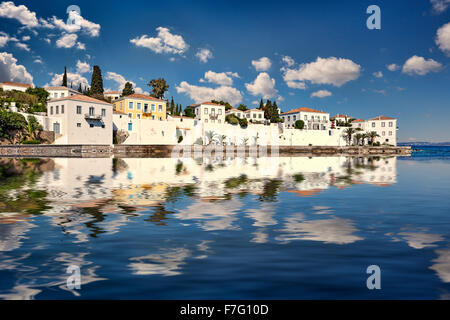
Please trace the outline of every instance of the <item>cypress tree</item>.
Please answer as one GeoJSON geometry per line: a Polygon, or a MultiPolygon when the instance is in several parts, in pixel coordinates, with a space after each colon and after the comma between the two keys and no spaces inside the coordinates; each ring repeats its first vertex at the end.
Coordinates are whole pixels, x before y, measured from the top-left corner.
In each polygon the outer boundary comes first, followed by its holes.
{"type": "Polygon", "coordinates": [[[101,71],[100,67],[96,65],[97,66],[93,66],[93,69],[91,81],[91,87],[89,91],[89,95],[93,96],[98,95],[103,95],[104,90],[103,87],[103,83],[101,71]]]}
{"type": "MultiPolygon", "coordinates": [[[[178,111],[173,109],[175,109],[175,106],[173,96],[172,97],[169,109],[171,114],[172,114],[176,111],[178,111]]],[[[177,105],[176,107],[178,107],[178,103],[177,105]]]]}
{"type": "Polygon", "coordinates": [[[78,92],[81,93],[83,93],[82,87],[80,82],[78,89],[78,92]]]}
{"type": "Polygon", "coordinates": [[[263,100],[261,97],[259,109],[262,110],[264,110],[264,105],[263,100]]]}
{"type": "Polygon", "coordinates": [[[62,82],[62,86],[67,87],[67,73],[66,68],[65,66],[64,73],[62,82]]]}
{"type": "Polygon", "coordinates": [[[127,96],[135,93],[135,92],[132,87],[132,84],[130,82],[126,82],[126,83],[122,92],[122,96],[127,96]]]}

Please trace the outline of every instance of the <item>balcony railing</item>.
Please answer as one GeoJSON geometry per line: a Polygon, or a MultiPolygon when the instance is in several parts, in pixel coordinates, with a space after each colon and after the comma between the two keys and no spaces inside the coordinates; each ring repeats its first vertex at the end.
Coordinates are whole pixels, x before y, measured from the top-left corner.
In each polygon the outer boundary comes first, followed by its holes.
{"type": "Polygon", "coordinates": [[[85,114],[85,119],[92,120],[100,120],[102,119],[102,115],[89,114],[85,114]]]}

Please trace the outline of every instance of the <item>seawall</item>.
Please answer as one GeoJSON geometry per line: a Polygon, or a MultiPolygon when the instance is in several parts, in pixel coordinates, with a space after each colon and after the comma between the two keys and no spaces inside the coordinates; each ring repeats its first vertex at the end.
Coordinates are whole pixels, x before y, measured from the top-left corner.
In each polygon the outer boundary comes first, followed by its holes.
{"type": "Polygon", "coordinates": [[[333,146],[282,146],[271,148],[270,146],[266,147],[233,147],[227,150],[221,146],[201,146],[147,145],[117,145],[113,146],[107,145],[9,145],[5,146],[0,146],[0,157],[110,157],[112,156],[120,158],[134,157],[153,158],[161,158],[170,157],[174,154],[185,157],[196,156],[203,154],[215,156],[223,155],[268,156],[397,156],[395,155],[407,156],[411,154],[411,147],[395,147],[387,146],[373,147],[367,146],[363,147],[343,146],[345,147],[333,146]]]}

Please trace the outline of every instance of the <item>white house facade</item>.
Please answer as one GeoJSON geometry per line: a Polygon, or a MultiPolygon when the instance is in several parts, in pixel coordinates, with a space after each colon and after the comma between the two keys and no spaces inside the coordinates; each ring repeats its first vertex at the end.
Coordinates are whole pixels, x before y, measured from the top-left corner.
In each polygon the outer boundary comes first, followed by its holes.
{"type": "Polygon", "coordinates": [[[330,117],[329,113],[312,109],[310,108],[302,107],[287,112],[281,113],[280,117],[283,121],[286,128],[295,128],[295,122],[298,120],[302,120],[304,123],[304,130],[328,130],[330,126],[330,117]]]}
{"type": "Polygon", "coordinates": [[[255,109],[257,108],[253,109],[252,109],[245,111],[245,116],[247,119],[248,120],[254,122],[264,122],[264,111],[259,109],[255,109]]]}
{"type": "Polygon", "coordinates": [[[71,96],[52,100],[48,102],[47,109],[47,117],[44,118],[43,123],[44,130],[55,131],[55,144],[84,144],[107,145],[112,144],[113,126],[113,122],[112,117],[113,109],[111,104],[89,97],[82,95],[71,96]]]}
{"type": "Polygon", "coordinates": [[[194,109],[194,112],[197,120],[202,121],[206,123],[218,123],[220,124],[225,122],[225,108],[223,105],[217,104],[210,102],[206,102],[199,104],[190,106],[194,109]]]}
{"type": "Polygon", "coordinates": [[[53,87],[44,87],[44,88],[48,93],[49,91],[49,95],[48,100],[63,98],[72,96],[76,95],[80,95],[81,94],[77,91],[73,89],[63,86],[57,86],[53,87]]]}
{"type": "Polygon", "coordinates": [[[10,82],[1,82],[0,84],[0,88],[4,90],[2,91],[10,91],[15,90],[25,92],[28,88],[32,88],[33,86],[29,84],[18,83],[10,82]]]}
{"type": "Polygon", "coordinates": [[[397,144],[397,119],[389,117],[383,116],[379,116],[375,118],[366,121],[365,130],[368,132],[375,131],[380,136],[375,139],[375,142],[379,142],[382,144],[388,144],[396,146],[397,144]]]}
{"type": "Polygon", "coordinates": [[[110,98],[112,102],[113,101],[119,99],[121,95],[119,91],[108,91],[110,92],[105,92],[104,95],[105,98],[110,98]]]}

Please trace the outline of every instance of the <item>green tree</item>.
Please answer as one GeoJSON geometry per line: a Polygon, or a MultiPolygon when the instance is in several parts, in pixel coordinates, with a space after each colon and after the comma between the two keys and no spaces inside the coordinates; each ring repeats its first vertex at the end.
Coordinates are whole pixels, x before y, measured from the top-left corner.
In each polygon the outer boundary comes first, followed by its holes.
{"type": "Polygon", "coordinates": [[[65,66],[64,71],[64,73],[62,82],[62,86],[67,87],[67,71],[65,66]]]}
{"type": "Polygon", "coordinates": [[[259,108],[260,110],[264,110],[264,105],[263,100],[261,97],[259,108]]]}
{"type": "Polygon", "coordinates": [[[128,82],[126,82],[126,83],[123,90],[122,91],[122,95],[121,93],[122,98],[124,96],[128,96],[135,93],[135,91],[134,91],[132,83],[128,82]]]}
{"type": "Polygon", "coordinates": [[[357,131],[353,128],[350,127],[344,130],[344,134],[347,138],[348,145],[351,145],[352,141],[352,137],[356,132],[357,131]]]}
{"type": "Polygon", "coordinates": [[[297,120],[295,123],[295,128],[298,129],[303,130],[305,125],[304,121],[302,120],[297,120]]]}
{"type": "Polygon", "coordinates": [[[378,133],[376,131],[372,131],[367,134],[367,135],[371,145],[373,146],[374,144],[375,138],[379,137],[378,133]]]}
{"type": "Polygon", "coordinates": [[[18,131],[22,130],[27,126],[27,122],[24,116],[20,114],[16,113],[10,112],[0,109],[0,138],[11,139],[13,131],[18,131]]]}
{"type": "Polygon", "coordinates": [[[89,95],[94,96],[103,96],[104,89],[103,88],[103,84],[102,75],[100,67],[96,65],[97,66],[93,66],[93,69],[91,81],[91,87],[89,91],[89,95]]]}
{"type": "Polygon", "coordinates": [[[232,107],[233,109],[233,106],[227,102],[214,100],[211,100],[212,104],[213,103],[219,104],[225,106],[225,110],[227,111],[231,109],[232,107]]]}
{"type": "Polygon", "coordinates": [[[188,117],[195,118],[195,113],[192,107],[189,106],[184,109],[184,116],[188,117]]]}
{"type": "Polygon", "coordinates": [[[228,124],[236,125],[240,123],[239,121],[240,119],[236,116],[234,114],[230,114],[225,117],[225,122],[230,123],[228,124]]]}
{"type": "Polygon", "coordinates": [[[166,82],[166,80],[162,78],[157,78],[159,79],[152,79],[148,84],[148,86],[152,87],[152,92],[151,96],[152,96],[159,99],[163,99],[165,94],[165,92],[167,92],[169,88],[169,86],[166,82]]]}
{"type": "Polygon", "coordinates": [[[245,118],[241,118],[243,119],[239,119],[239,123],[241,127],[246,128],[248,125],[248,120],[245,118]]]}
{"type": "Polygon", "coordinates": [[[243,111],[247,111],[248,109],[246,105],[242,104],[240,104],[237,109],[243,111]]]}
{"type": "Polygon", "coordinates": [[[27,124],[25,128],[27,134],[28,140],[35,140],[36,136],[36,132],[42,131],[43,129],[41,125],[39,123],[34,116],[28,116],[27,120],[27,124]]]}
{"type": "Polygon", "coordinates": [[[272,104],[273,103],[269,100],[267,100],[267,102],[264,108],[264,118],[270,120],[271,123],[275,123],[282,122],[282,121],[279,115],[278,108],[276,101],[272,104]]]}
{"type": "Polygon", "coordinates": [[[80,82],[78,89],[78,92],[82,94],[83,92],[82,87],[80,82]]]}
{"type": "Polygon", "coordinates": [[[173,96],[172,96],[170,105],[169,110],[171,114],[174,114],[175,110],[176,112],[175,108],[176,108],[174,101],[173,96]]]}
{"type": "Polygon", "coordinates": [[[46,89],[35,87],[37,88],[27,88],[26,93],[32,95],[37,96],[39,100],[40,103],[46,103],[49,95],[48,91],[44,90],[46,89]]]}

